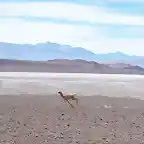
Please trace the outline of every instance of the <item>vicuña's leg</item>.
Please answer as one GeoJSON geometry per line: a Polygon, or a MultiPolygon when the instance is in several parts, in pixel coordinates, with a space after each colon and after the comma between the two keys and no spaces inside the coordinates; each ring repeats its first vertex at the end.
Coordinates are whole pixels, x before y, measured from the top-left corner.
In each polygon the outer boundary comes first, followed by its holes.
{"type": "Polygon", "coordinates": [[[76,97],[76,102],[78,106],[78,104],[79,99],[77,99],[76,97]]]}
{"type": "Polygon", "coordinates": [[[70,99],[66,97],[65,98],[65,102],[66,100],[73,109],[74,107],[69,101],[70,99]]]}
{"type": "Polygon", "coordinates": [[[72,100],[75,100],[77,105],[78,105],[78,103],[79,99],[74,97],[72,100]]]}

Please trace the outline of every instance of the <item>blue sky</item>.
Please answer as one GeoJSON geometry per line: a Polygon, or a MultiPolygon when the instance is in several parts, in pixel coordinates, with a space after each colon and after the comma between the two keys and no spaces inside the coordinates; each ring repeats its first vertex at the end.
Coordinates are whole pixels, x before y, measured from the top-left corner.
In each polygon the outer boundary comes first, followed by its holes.
{"type": "Polygon", "coordinates": [[[144,55],[144,0],[50,0],[0,0],[0,42],[25,43],[29,43],[33,44],[47,41],[54,42],[62,44],[66,44],[79,47],[80,46],[91,50],[96,53],[103,53],[119,51],[127,53],[127,54],[144,55]]]}

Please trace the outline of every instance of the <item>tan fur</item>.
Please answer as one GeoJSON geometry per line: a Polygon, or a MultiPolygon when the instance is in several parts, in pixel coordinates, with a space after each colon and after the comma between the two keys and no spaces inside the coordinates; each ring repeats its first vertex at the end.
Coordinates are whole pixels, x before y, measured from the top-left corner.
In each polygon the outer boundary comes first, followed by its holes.
{"type": "Polygon", "coordinates": [[[59,91],[58,94],[59,94],[66,100],[75,100],[78,106],[78,103],[79,99],[75,97],[78,95],[74,94],[63,94],[63,93],[59,91]]]}

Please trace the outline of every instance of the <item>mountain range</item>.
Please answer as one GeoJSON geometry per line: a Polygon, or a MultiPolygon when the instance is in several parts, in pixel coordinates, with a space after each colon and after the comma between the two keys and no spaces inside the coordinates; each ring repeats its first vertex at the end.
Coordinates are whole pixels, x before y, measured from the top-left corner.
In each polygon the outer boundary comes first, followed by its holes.
{"type": "Polygon", "coordinates": [[[121,52],[110,53],[102,54],[96,54],[91,51],[88,50],[80,47],[74,47],[67,45],[63,45],[55,43],[48,42],[35,44],[36,45],[28,44],[20,44],[8,43],[0,42],[0,59],[7,59],[24,60],[41,61],[45,61],[55,59],[67,59],[71,60],[76,59],[81,59],[89,61],[95,61],[101,63],[108,64],[123,63],[141,66],[142,67],[144,67],[144,56],[142,56],[128,55],[121,52]]]}

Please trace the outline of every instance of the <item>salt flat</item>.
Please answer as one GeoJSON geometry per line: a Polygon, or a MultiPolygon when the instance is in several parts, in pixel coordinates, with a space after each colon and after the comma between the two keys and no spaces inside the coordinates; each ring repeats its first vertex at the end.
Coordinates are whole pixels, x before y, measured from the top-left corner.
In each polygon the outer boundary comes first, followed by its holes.
{"type": "Polygon", "coordinates": [[[102,74],[86,74],[80,73],[76,74],[70,73],[24,73],[26,72],[19,73],[11,72],[8,72],[4,73],[0,73],[0,93],[1,95],[6,94],[32,94],[49,95],[54,94],[59,90],[61,90],[67,92],[74,92],[81,96],[82,94],[83,96],[100,95],[118,97],[139,97],[143,98],[144,92],[143,86],[144,84],[144,76],[140,75],[134,75],[102,74]]]}

